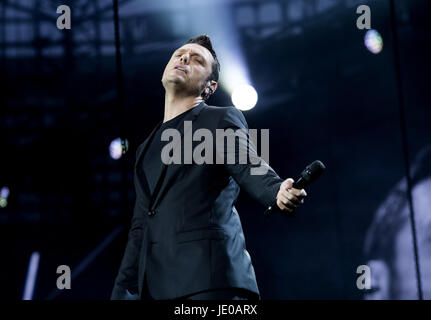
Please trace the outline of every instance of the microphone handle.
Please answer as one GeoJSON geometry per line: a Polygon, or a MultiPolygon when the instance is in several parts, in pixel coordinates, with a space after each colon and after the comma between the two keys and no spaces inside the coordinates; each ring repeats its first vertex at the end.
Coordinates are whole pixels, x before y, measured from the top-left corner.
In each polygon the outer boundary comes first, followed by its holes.
{"type": "Polygon", "coordinates": [[[298,178],[296,182],[294,182],[292,186],[294,187],[292,188],[298,189],[302,189],[308,186],[309,184],[307,180],[305,180],[302,176],[298,178]]]}

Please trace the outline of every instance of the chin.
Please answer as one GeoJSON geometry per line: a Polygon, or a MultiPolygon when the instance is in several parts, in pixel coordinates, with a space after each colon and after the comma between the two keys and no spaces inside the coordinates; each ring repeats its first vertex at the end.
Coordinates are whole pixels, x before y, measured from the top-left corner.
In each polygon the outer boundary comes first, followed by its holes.
{"type": "Polygon", "coordinates": [[[176,84],[183,83],[184,81],[184,80],[178,77],[168,77],[163,80],[162,81],[164,85],[169,84],[176,84]]]}

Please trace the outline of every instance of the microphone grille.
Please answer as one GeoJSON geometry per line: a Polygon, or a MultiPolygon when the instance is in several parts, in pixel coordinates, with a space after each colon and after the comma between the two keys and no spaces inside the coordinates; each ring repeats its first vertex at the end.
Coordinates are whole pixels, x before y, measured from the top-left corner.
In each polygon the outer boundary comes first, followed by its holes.
{"type": "Polygon", "coordinates": [[[324,164],[320,161],[316,160],[307,166],[302,175],[304,179],[305,179],[311,183],[312,182],[319,178],[326,168],[324,164]]]}

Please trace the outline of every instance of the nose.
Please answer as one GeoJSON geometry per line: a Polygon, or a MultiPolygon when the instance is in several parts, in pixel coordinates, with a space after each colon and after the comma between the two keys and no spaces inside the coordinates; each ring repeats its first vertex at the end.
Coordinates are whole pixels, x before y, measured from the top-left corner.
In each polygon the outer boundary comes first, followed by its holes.
{"type": "Polygon", "coordinates": [[[180,61],[184,64],[188,64],[190,57],[189,53],[183,53],[180,58],[180,61]]]}

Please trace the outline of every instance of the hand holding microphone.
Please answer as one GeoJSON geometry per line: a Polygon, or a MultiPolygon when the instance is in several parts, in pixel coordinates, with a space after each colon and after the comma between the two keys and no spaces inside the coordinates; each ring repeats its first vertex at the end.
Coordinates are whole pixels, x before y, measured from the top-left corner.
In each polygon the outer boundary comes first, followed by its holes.
{"type": "Polygon", "coordinates": [[[287,179],[281,184],[279,192],[277,194],[276,201],[270,206],[267,209],[264,213],[264,217],[268,217],[277,211],[287,212],[288,215],[291,215],[299,204],[303,203],[304,198],[307,194],[303,189],[319,178],[326,168],[324,164],[320,161],[316,160],[309,165],[305,168],[295,183],[291,178],[287,179]]]}
{"type": "Polygon", "coordinates": [[[281,211],[286,211],[292,214],[296,208],[301,204],[304,203],[304,199],[307,195],[304,189],[297,189],[293,187],[294,181],[291,177],[282,182],[276,198],[276,203],[281,211]]]}

